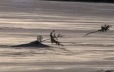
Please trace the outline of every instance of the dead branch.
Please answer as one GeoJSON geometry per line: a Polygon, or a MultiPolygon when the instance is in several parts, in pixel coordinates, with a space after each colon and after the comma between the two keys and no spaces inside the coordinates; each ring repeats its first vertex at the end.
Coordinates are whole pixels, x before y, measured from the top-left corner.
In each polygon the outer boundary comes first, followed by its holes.
{"type": "Polygon", "coordinates": [[[102,28],[100,29],[99,30],[88,33],[84,36],[86,36],[93,33],[100,32],[107,32],[111,26],[112,25],[106,25],[106,24],[100,27],[102,28]]]}

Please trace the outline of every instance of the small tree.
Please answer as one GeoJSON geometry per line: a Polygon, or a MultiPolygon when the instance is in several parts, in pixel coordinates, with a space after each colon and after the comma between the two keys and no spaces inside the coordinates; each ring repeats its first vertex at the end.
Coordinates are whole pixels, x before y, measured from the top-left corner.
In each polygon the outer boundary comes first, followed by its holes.
{"type": "Polygon", "coordinates": [[[50,33],[50,37],[51,43],[56,43],[54,44],[59,45],[63,46],[58,40],[58,38],[59,36],[55,34],[55,30],[54,30],[50,33]]]}
{"type": "Polygon", "coordinates": [[[44,41],[43,40],[43,39],[42,35],[38,35],[37,37],[37,41],[40,42],[44,41]]]}
{"type": "Polygon", "coordinates": [[[37,41],[41,43],[42,42],[49,40],[52,42],[50,43],[55,43],[57,45],[63,46],[58,40],[59,37],[64,37],[60,34],[55,33],[55,30],[53,30],[50,34],[50,38],[48,39],[43,39],[42,35],[38,35],[37,37],[37,41]]]}

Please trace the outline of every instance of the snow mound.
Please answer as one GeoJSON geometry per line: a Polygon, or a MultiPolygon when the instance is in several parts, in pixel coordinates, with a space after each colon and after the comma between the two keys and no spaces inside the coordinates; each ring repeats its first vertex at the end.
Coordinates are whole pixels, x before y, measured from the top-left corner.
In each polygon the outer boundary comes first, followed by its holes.
{"type": "Polygon", "coordinates": [[[50,47],[50,46],[43,44],[42,43],[37,41],[34,41],[26,44],[16,45],[10,47],[40,47],[38,48],[46,47],[50,47]]]}

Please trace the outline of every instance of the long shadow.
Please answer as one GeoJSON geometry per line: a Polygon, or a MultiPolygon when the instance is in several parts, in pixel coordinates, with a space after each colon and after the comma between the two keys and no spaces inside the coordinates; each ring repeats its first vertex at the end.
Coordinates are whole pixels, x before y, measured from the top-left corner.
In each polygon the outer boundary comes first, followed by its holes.
{"type": "Polygon", "coordinates": [[[87,2],[100,3],[114,3],[114,0],[43,0],[46,1],[60,1],[73,2],[87,2]]]}

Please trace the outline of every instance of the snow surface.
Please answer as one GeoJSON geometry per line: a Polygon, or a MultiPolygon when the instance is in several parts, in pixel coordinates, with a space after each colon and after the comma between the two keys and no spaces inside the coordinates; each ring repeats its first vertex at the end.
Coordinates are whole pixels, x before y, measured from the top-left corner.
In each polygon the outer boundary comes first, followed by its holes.
{"type": "Polygon", "coordinates": [[[114,4],[102,3],[91,3],[69,2],[64,2],[50,1],[28,0],[1,0],[0,3],[0,56],[0,72],[105,72],[103,71],[109,69],[113,70],[114,68],[114,26],[113,28],[114,20],[114,4]],[[47,48],[39,48],[35,47],[27,48],[17,48],[11,47],[9,46],[28,43],[32,41],[36,40],[37,35],[43,35],[44,38],[47,39],[49,38],[49,33],[54,29],[59,33],[63,34],[65,36],[62,38],[60,38],[60,40],[64,46],[59,46],[53,45],[48,41],[44,42],[44,44],[52,46],[53,47],[47,48]],[[85,34],[89,32],[94,31],[99,29],[101,25],[102,25],[106,24],[113,25],[109,32],[103,33],[97,33],[84,37],[85,34]]]}

